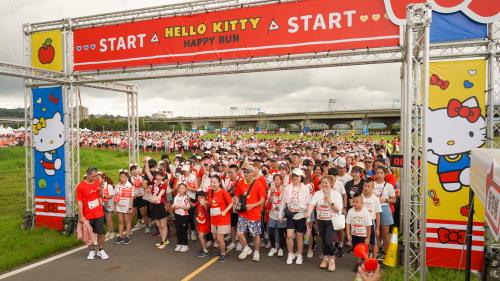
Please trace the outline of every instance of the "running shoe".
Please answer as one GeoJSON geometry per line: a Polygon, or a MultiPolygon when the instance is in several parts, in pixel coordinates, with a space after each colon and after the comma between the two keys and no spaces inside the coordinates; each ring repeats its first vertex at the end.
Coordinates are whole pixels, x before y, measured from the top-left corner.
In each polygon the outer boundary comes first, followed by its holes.
{"type": "Polygon", "coordinates": [[[125,241],[124,240],[123,238],[118,236],[119,237],[116,237],[113,243],[116,244],[121,244],[125,241]]]}
{"type": "Polygon", "coordinates": [[[198,254],[197,257],[202,258],[209,256],[209,254],[208,250],[205,250],[201,249],[198,254]]]}
{"type": "Polygon", "coordinates": [[[103,250],[99,250],[97,253],[97,255],[100,259],[105,260],[109,259],[109,257],[105,251],[103,250]]]}
{"type": "Polygon", "coordinates": [[[239,255],[238,257],[240,260],[244,260],[247,256],[253,252],[251,248],[248,246],[246,246],[239,255]]]}
{"type": "Polygon", "coordinates": [[[96,254],[94,250],[90,250],[87,257],[87,260],[94,260],[95,258],[95,254],[96,254]]]}

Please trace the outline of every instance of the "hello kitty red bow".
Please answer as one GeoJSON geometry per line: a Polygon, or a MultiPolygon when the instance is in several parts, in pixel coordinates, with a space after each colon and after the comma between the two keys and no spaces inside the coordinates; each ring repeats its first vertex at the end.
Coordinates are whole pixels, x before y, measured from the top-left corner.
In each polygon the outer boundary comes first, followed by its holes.
{"type": "Polygon", "coordinates": [[[449,102],[447,110],[448,116],[452,118],[460,116],[460,117],[465,118],[469,121],[469,122],[474,123],[478,120],[481,114],[481,109],[478,107],[472,107],[464,106],[461,102],[456,99],[453,99],[449,102]]]}

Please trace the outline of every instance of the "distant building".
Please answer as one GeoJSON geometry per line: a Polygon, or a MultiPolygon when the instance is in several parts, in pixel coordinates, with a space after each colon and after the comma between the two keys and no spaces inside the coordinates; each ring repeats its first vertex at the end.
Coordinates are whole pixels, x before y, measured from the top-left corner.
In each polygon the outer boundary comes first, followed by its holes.
{"type": "MultiPolygon", "coordinates": [[[[80,118],[80,120],[85,120],[89,119],[89,113],[88,108],[83,106],[79,106],[80,118]]],[[[73,113],[75,117],[77,113],[77,111],[76,113],[77,108],[73,108],[74,112],[73,113]]]]}
{"type": "Polygon", "coordinates": [[[166,119],[174,117],[172,111],[161,111],[153,114],[152,115],[152,119],[156,119],[157,120],[162,119],[166,119]]]}

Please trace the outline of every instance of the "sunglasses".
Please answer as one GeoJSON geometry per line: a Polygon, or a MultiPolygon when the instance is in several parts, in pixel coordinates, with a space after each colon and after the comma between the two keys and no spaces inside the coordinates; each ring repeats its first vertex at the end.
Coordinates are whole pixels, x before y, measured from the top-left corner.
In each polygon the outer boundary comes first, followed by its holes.
{"type": "Polygon", "coordinates": [[[253,171],[247,170],[243,170],[244,175],[245,174],[248,174],[252,172],[253,171]]]}

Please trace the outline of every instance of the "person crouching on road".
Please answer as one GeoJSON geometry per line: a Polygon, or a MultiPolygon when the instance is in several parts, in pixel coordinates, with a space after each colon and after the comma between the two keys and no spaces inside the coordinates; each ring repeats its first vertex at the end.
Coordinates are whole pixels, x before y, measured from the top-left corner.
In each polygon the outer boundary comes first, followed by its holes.
{"type": "Polygon", "coordinates": [[[104,260],[109,259],[109,257],[104,250],[105,233],[104,220],[104,212],[100,197],[102,197],[101,181],[97,179],[97,168],[91,167],[86,170],[86,179],[79,183],[76,188],[76,195],[79,217],[79,223],[85,224],[88,223],[92,228],[93,232],[97,234],[98,248],[97,255],[93,244],[89,245],[89,253],[87,257],[88,260],[94,260],[95,255],[104,260]]]}
{"type": "Polygon", "coordinates": [[[113,201],[115,202],[115,209],[118,216],[119,224],[119,236],[115,238],[114,244],[123,244],[127,245],[131,243],[130,237],[132,220],[132,216],[133,196],[134,190],[132,184],[128,180],[128,171],[123,169],[119,173],[119,178],[120,182],[116,185],[115,190],[115,196],[113,201]],[[126,236],[123,239],[123,233],[125,227],[126,236]]]}

